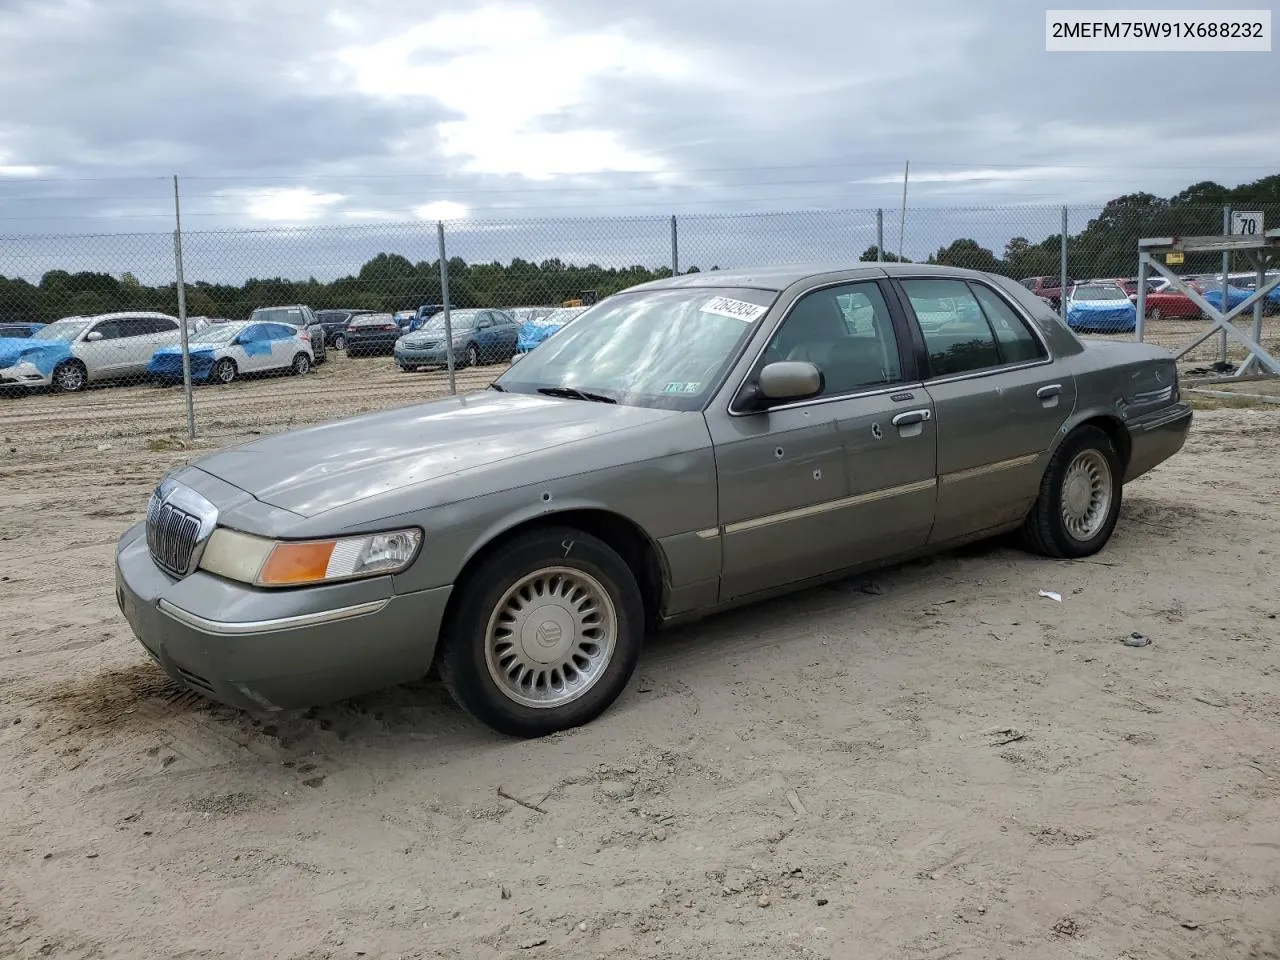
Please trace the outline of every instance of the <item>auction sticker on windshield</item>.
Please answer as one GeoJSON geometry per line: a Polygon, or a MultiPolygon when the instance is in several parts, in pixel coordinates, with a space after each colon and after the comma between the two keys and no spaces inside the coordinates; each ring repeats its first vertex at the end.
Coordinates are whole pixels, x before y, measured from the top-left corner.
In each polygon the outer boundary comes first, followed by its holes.
{"type": "Polygon", "coordinates": [[[714,298],[700,308],[701,312],[709,313],[741,320],[747,323],[753,322],[765,313],[768,308],[744,301],[719,296],[714,298]]]}
{"type": "Polygon", "coordinates": [[[665,385],[663,393],[696,394],[701,390],[702,382],[672,382],[665,385]]]}

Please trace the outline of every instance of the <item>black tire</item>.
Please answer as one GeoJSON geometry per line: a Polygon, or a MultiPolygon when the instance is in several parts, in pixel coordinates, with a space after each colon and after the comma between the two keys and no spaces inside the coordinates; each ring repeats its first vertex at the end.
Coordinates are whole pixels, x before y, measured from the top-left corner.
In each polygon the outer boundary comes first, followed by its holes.
{"type": "Polygon", "coordinates": [[[1162,318],[1162,314],[1159,307],[1153,307],[1148,312],[1148,318],[1153,322],[1159,322],[1162,318]]]}
{"type": "Polygon", "coordinates": [[[419,368],[402,364],[398,364],[400,372],[404,373],[408,373],[415,372],[419,368]]]}
{"type": "Polygon", "coordinates": [[[232,383],[238,377],[238,369],[234,361],[229,358],[223,358],[215,363],[210,373],[210,381],[224,385],[232,383]]]}
{"type": "Polygon", "coordinates": [[[344,334],[340,333],[334,335],[332,343],[333,349],[340,351],[345,349],[346,345],[346,339],[344,334]]]}
{"type": "Polygon", "coordinates": [[[643,644],[645,626],[642,599],[634,574],[616,551],[594,536],[567,526],[532,531],[508,541],[476,567],[459,587],[458,603],[442,636],[438,662],[442,680],[458,705],[497,732],[516,737],[537,737],[583,725],[598,717],[618,698],[634,672],[643,644]],[[612,652],[589,687],[575,699],[555,706],[539,707],[522,704],[503,691],[490,672],[485,655],[490,621],[507,592],[523,578],[542,569],[559,567],[581,571],[600,584],[612,605],[616,633],[612,652]]]}
{"type": "Polygon", "coordinates": [[[1102,430],[1093,426],[1081,426],[1067,436],[1052,457],[1043,476],[1038,497],[1022,526],[1021,535],[1024,546],[1031,551],[1055,559],[1075,559],[1095,555],[1107,544],[1114,530],[1121,507],[1123,487],[1122,480],[1123,470],[1120,458],[1109,436],[1102,430]],[[1105,517],[1095,533],[1082,539],[1069,531],[1063,512],[1064,484],[1068,470],[1076,460],[1088,451],[1093,451],[1104,460],[1110,474],[1110,498],[1105,517]]]}
{"type": "Polygon", "coordinates": [[[81,392],[86,389],[88,381],[87,370],[83,363],[78,360],[70,360],[60,363],[54,370],[52,376],[52,385],[57,391],[65,393],[81,392]]]}
{"type": "Polygon", "coordinates": [[[465,366],[470,367],[477,367],[481,365],[481,358],[478,346],[474,343],[470,343],[466,349],[466,359],[465,366]]]}
{"type": "Polygon", "coordinates": [[[304,352],[299,352],[294,356],[291,366],[291,374],[300,376],[309,373],[313,367],[310,359],[304,352]]]}

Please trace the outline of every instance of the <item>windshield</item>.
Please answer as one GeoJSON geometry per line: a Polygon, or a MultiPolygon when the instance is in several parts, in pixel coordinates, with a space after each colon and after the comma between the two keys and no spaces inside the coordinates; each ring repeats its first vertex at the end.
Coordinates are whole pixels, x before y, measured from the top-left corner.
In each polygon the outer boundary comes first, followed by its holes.
{"type": "Polygon", "coordinates": [[[777,295],[775,291],[723,288],[646,290],[616,295],[583,312],[574,321],[511,367],[496,382],[507,391],[528,393],[562,386],[605,396],[624,404],[685,410],[700,409],[777,295]]]}
{"type": "Polygon", "coordinates": [[[58,321],[44,327],[34,334],[32,339],[49,340],[69,342],[73,340],[89,326],[91,320],[77,320],[73,321],[58,321]]]}
{"type": "Polygon", "coordinates": [[[250,319],[256,322],[269,322],[282,323],[294,326],[301,326],[304,322],[303,312],[297,308],[257,308],[252,313],[250,319]]]}
{"type": "Polygon", "coordinates": [[[189,344],[216,344],[228,342],[244,329],[245,325],[219,324],[211,324],[195,334],[189,336],[189,344]]]}
{"type": "Polygon", "coordinates": [[[543,315],[531,318],[526,321],[538,327],[567,324],[572,319],[582,314],[585,308],[561,308],[552,310],[543,315]]]}
{"type": "MultiPolygon", "coordinates": [[[[455,332],[461,329],[469,329],[474,326],[477,311],[454,311],[450,310],[450,328],[455,332]]],[[[440,335],[445,333],[445,314],[441,312],[434,315],[420,325],[418,332],[440,335]]]]}
{"type": "Polygon", "coordinates": [[[1074,297],[1075,300],[1084,301],[1100,301],[1123,300],[1128,301],[1128,297],[1123,290],[1117,287],[1089,286],[1077,287],[1074,297]]]}

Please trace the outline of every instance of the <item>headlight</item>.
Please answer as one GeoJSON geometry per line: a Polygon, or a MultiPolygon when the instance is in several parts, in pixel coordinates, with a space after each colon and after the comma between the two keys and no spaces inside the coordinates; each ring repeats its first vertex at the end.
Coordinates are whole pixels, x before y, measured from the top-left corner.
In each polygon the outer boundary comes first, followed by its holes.
{"type": "Polygon", "coordinates": [[[216,575],[262,587],[282,587],[318,584],[395,573],[404,570],[414,559],[421,541],[421,530],[411,529],[336,539],[305,541],[274,541],[219,527],[211,536],[201,557],[200,568],[216,575]]]}

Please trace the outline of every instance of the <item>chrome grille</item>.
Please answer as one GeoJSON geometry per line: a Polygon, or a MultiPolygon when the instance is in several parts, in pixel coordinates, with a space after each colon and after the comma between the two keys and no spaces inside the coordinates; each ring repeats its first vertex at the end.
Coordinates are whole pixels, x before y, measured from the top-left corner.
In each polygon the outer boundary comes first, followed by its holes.
{"type": "Polygon", "coordinates": [[[147,544],[152,557],[158,566],[175,576],[184,577],[190,572],[191,559],[199,539],[201,519],[157,498],[153,497],[149,506],[146,525],[147,544]]]}

